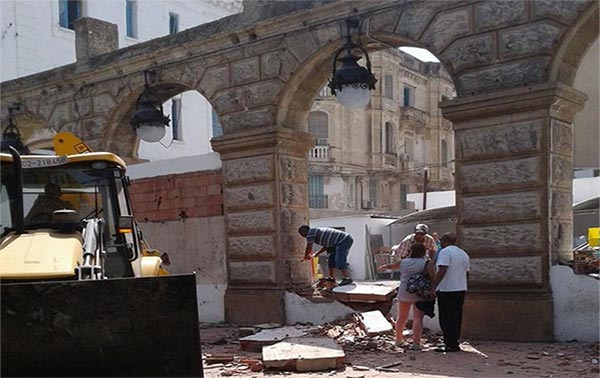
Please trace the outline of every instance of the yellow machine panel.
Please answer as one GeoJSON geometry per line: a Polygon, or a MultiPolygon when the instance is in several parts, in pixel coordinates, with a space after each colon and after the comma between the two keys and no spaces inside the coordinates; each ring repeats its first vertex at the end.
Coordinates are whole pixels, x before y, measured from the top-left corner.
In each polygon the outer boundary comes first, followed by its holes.
{"type": "Polygon", "coordinates": [[[81,258],[83,252],[81,235],[77,233],[59,233],[48,230],[39,230],[19,235],[9,235],[3,239],[0,248],[0,279],[41,279],[64,278],[74,276],[76,267],[81,258]]]}

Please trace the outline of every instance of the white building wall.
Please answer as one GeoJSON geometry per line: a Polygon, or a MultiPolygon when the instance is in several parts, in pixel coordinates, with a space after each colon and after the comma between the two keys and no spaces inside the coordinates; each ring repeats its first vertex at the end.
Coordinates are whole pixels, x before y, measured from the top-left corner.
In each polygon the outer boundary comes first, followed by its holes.
{"type": "MultiPolygon", "coordinates": [[[[0,0],[1,28],[0,81],[6,81],[76,62],[75,45],[75,31],[59,26],[59,0],[0,0]]],[[[120,48],[169,34],[169,12],[178,14],[180,31],[221,18],[241,10],[241,2],[237,0],[137,0],[137,38],[126,37],[126,0],[102,0],[100,1],[82,1],[82,16],[95,18],[115,24],[118,26],[120,48]]],[[[148,143],[141,141],[138,154],[141,159],[158,160],[211,152],[210,140],[212,136],[212,109],[207,100],[196,91],[181,95],[182,100],[181,123],[182,137],[180,141],[172,141],[172,129],[168,127],[166,135],[160,143],[148,143]]],[[[164,106],[165,114],[170,115],[172,102],[168,101],[164,106]]]]}

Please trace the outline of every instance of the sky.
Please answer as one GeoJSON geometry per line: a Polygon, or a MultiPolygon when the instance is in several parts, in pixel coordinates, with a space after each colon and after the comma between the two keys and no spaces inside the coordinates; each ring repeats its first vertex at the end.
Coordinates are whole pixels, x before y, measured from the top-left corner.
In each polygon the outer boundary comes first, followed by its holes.
{"type": "Polygon", "coordinates": [[[431,53],[428,50],[420,48],[414,47],[400,47],[400,50],[409,54],[424,62],[439,62],[439,60],[431,53]]]}

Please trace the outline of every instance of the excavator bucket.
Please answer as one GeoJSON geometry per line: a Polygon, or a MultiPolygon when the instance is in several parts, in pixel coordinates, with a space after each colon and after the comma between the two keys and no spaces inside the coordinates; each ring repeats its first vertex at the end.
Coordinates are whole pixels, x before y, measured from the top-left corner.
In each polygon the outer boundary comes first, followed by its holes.
{"type": "Polygon", "coordinates": [[[203,377],[198,320],[195,276],[191,274],[143,278],[125,278],[103,280],[22,283],[1,285],[1,343],[0,376],[90,376],[203,377]]]}

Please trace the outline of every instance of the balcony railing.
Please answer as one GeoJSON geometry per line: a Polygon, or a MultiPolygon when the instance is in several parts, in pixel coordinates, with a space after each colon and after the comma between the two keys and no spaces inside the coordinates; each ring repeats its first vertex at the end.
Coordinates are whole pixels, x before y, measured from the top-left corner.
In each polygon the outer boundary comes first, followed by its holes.
{"type": "Polygon", "coordinates": [[[412,121],[417,122],[421,124],[426,124],[428,120],[428,114],[425,112],[416,108],[408,106],[410,107],[400,107],[401,113],[401,120],[412,121]]]}
{"type": "Polygon", "coordinates": [[[329,146],[315,146],[310,152],[310,159],[313,160],[317,160],[324,161],[329,160],[329,146]]]}
{"type": "Polygon", "coordinates": [[[312,208],[321,208],[323,209],[328,208],[328,196],[326,195],[313,195],[309,194],[309,207],[312,208]]]}

